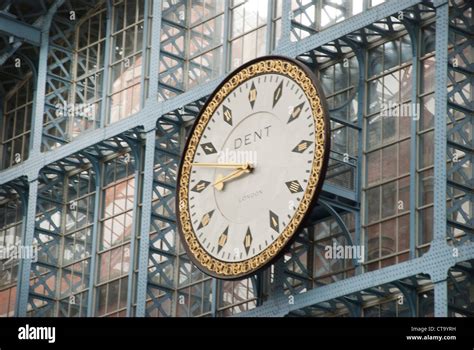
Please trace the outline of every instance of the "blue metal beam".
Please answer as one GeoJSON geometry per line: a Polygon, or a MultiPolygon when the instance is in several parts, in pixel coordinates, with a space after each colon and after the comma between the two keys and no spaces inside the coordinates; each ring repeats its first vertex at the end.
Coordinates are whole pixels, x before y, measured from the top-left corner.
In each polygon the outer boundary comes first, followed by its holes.
{"type": "MultiPolygon", "coordinates": [[[[282,45],[277,48],[277,53],[291,57],[295,57],[303,53],[307,52],[346,35],[368,26],[382,19],[390,16],[415,5],[421,2],[420,0],[412,0],[398,1],[392,0],[371,8],[361,13],[351,17],[322,31],[296,42],[282,42],[282,45]]],[[[284,15],[288,16],[289,12],[286,14],[282,12],[282,21],[284,20],[284,15]]],[[[286,22],[282,22],[282,36],[284,34],[284,30],[283,26],[286,22]]],[[[284,6],[288,1],[283,1],[284,6]]]]}
{"type": "MultiPolygon", "coordinates": [[[[155,143],[156,137],[155,133],[156,121],[157,120],[153,119],[144,125],[146,134],[145,152],[144,159],[144,172],[142,196],[142,206],[140,232],[141,230],[138,252],[138,270],[136,290],[136,307],[135,316],[143,318],[146,314],[146,305],[148,274],[149,248],[149,235],[151,224],[151,219],[153,188],[153,173],[155,153],[155,143]]],[[[155,0],[153,3],[151,29],[150,75],[149,80],[149,95],[155,98],[158,94],[159,74],[160,50],[162,3],[155,0]]],[[[152,97],[145,100],[145,111],[152,100],[152,97]]],[[[143,39],[148,41],[147,32],[143,39]]]]}
{"type": "MultiPolygon", "coordinates": [[[[23,41],[18,40],[9,46],[11,47],[3,53],[0,57],[0,66],[2,66],[7,60],[10,57],[22,46],[23,42],[23,41]]],[[[40,26],[43,22],[44,18],[44,16],[40,16],[33,24],[34,27],[40,26]]],[[[33,70],[36,71],[36,68],[33,70]]],[[[33,75],[36,76],[36,73],[33,75]]],[[[36,84],[35,82],[35,86],[36,88],[36,84]]]]}
{"type": "Polygon", "coordinates": [[[446,124],[447,104],[447,81],[448,59],[449,8],[448,1],[446,1],[436,9],[436,21],[435,30],[436,34],[435,43],[436,60],[435,65],[435,105],[434,128],[434,203],[433,216],[434,220],[433,227],[433,239],[446,240],[446,177],[447,145],[447,128],[446,124]]]}
{"type": "MultiPolygon", "coordinates": [[[[57,10],[64,0],[57,0],[50,8],[44,20],[42,29],[38,75],[36,82],[36,86],[33,109],[36,117],[32,117],[32,139],[30,143],[30,159],[40,158],[40,149],[42,129],[42,124],[44,108],[46,77],[46,71],[49,40],[49,30],[52,19],[57,10]]],[[[27,217],[23,227],[22,245],[26,246],[32,246],[34,237],[38,188],[38,175],[41,167],[34,166],[28,170],[27,175],[29,183],[29,191],[27,209],[27,217]]],[[[27,311],[30,285],[29,280],[30,278],[32,259],[22,259],[20,262],[20,269],[17,290],[17,294],[16,315],[21,317],[26,316],[27,311]]]]}
{"type": "MultiPolygon", "coordinates": [[[[52,20],[54,15],[60,6],[63,4],[64,0],[57,0],[50,8],[43,22],[38,67],[38,74],[36,88],[36,92],[34,98],[34,106],[31,127],[31,139],[30,144],[31,146],[29,160],[40,158],[43,126],[43,119],[45,103],[46,88],[49,46],[49,33],[52,20]]],[[[29,175],[32,171],[38,173],[42,167],[34,167],[25,172],[29,175]]]]}
{"type": "Polygon", "coordinates": [[[95,316],[95,311],[93,307],[95,296],[95,286],[97,277],[96,271],[97,271],[96,267],[98,258],[98,235],[102,192],[101,189],[103,176],[101,167],[97,160],[91,157],[90,161],[92,163],[95,174],[95,185],[94,204],[93,223],[91,237],[91,250],[90,255],[89,278],[88,284],[87,307],[87,311],[86,313],[87,317],[91,317],[95,316]]]}
{"type": "Polygon", "coordinates": [[[223,46],[223,56],[224,67],[223,72],[227,73],[229,71],[229,67],[231,67],[230,56],[229,42],[230,38],[229,35],[231,28],[230,29],[231,24],[230,17],[231,19],[230,10],[230,3],[229,1],[225,1],[224,6],[224,26],[223,39],[224,37],[223,46]]]}
{"type": "Polygon", "coordinates": [[[291,19],[292,15],[291,10],[291,1],[282,1],[282,7],[281,30],[281,36],[275,51],[278,52],[281,47],[284,47],[290,44],[291,26],[291,19]]]}
{"type": "MultiPolygon", "coordinates": [[[[217,309],[219,288],[218,287],[218,281],[216,278],[212,278],[211,287],[212,294],[211,303],[211,313],[212,317],[217,317],[217,309]]],[[[205,294],[204,297],[207,297],[205,294]]]]}
{"type": "MultiPolygon", "coordinates": [[[[33,259],[30,258],[26,259],[20,259],[19,266],[19,275],[17,287],[16,304],[16,308],[15,315],[18,317],[25,317],[27,312],[30,282],[30,275],[32,260],[33,259]]],[[[38,188],[38,180],[34,179],[32,182],[30,179],[27,206],[26,214],[27,213],[25,221],[22,228],[23,234],[22,241],[22,245],[28,247],[32,247],[35,227],[36,207],[38,188]]]]}
{"type": "Polygon", "coordinates": [[[327,285],[313,289],[301,294],[295,295],[293,299],[294,303],[289,303],[287,296],[282,296],[271,298],[261,306],[255,309],[235,315],[238,317],[281,317],[286,315],[290,312],[330,300],[359,292],[363,290],[421,274],[429,274],[434,283],[442,282],[442,274],[445,280],[448,269],[457,263],[465,260],[474,259],[474,243],[470,243],[459,247],[459,256],[453,257],[450,249],[445,249],[441,244],[434,244],[428,253],[419,258],[387,267],[376,271],[368,272],[327,285]]]}
{"type": "Polygon", "coordinates": [[[41,29],[24,22],[20,21],[10,14],[4,11],[0,11],[0,33],[6,34],[12,36],[36,46],[39,46],[41,42],[41,29]]]}
{"type": "MultiPolygon", "coordinates": [[[[142,71],[140,79],[141,87],[140,108],[144,108],[147,94],[146,87],[146,82],[145,84],[147,70],[146,68],[149,64],[148,60],[149,58],[147,53],[148,49],[149,38],[148,35],[149,31],[149,27],[152,23],[152,19],[150,16],[150,1],[144,1],[144,17],[143,28],[141,56],[142,64],[142,71]]],[[[105,39],[110,40],[108,33],[105,39]]],[[[160,1],[157,2],[160,3],[160,1]]]]}
{"type": "Polygon", "coordinates": [[[265,38],[265,46],[266,44],[265,53],[269,55],[272,51],[273,42],[272,38],[274,37],[274,28],[272,18],[273,20],[274,6],[274,0],[267,0],[267,26],[265,38]]]}
{"type": "Polygon", "coordinates": [[[112,49],[112,40],[111,36],[112,28],[112,0],[106,0],[106,30],[105,43],[104,66],[102,93],[102,101],[98,126],[99,128],[103,128],[106,124],[106,119],[108,108],[109,103],[108,102],[109,78],[110,74],[110,57],[112,49]]]}
{"type": "Polygon", "coordinates": [[[434,311],[435,317],[448,317],[448,294],[447,281],[443,280],[438,282],[434,284],[434,311]]]}
{"type": "Polygon", "coordinates": [[[153,173],[155,153],[155,142],[156,138],[155,133],[155,129],[147,130],[146,137],[144,164],[144,173],[145,175],[143,179],[141,220],[140,231],[140,238],[138,252],[138,272],[136,290],[136,317],[144,317],[146,309],[147,284],[148,280],[149,243],[149,237],[151,221],[152,202],[153,190],[153,173]]]}
{"type": "MultiPolygon", "coordinates": [[[[355,244],[361,246],[365,243],[362,242],[363,237],[362,228],[362,216],[360,203],[362,199],[362,189],[364,184],[362,182],[362,171],[364,162],[363,158],[364,154],[364,142],[363,137],[364,115],[363,110],[364,102],[366,97],[365,92],[365,71],[367,63],[366,62],[366,56],[359,52],[357,54],[359,65],[359,73],[358,114],[357,124],[359,128],[358,133],[358,145],[357,168],[356,195],[357,202],[359,203],[359,211],[355,212],[355,244]]],[[[355,274],[359,274],[363,272],[363,266],[359,264],[356,268],[355,274]]]]}
{"type": "MultiPolygon", "coordinates": [[[[433,236],[433,241],[440,241],[438,246],[449,254],[453,255],[452,249],[446,244],[447,228],[447,217],[446,213],[447,207],[446,199],[447,183],[446,164],[447,158],[447,127],[446,123],[447,105],[447,89],[448,55],[449,13],[449,5],[447,0],[442,3],[437,4],[435,30],[436,34],[435,43],[436,60],[435,65],[435,105],[434,128],[434,181],[433,236]]],[[[446,281],[448,268],[443,267],[444,273],[435,284],[434,293],[435,317],[443,317],[447,316],[448,309],[447,302],[447,285],[446,281]]]]}
{"type": "MultiPolygon", "coordinates": [[[[130,153],[133,155],[135,168],[134,171],[134,177],[135,189],[133,199],[132,225],[130,239],[130,263],[132,267],[137,258],[135,258],[137,251],[136,252],[137,237],[140,226],[139,217],[138,218],[139,208],[140,184],[141,178],[142,160],[140,156],[141,151],[139,142],[129,141],[130,149],[131,147],[130,153]]],[[[130,317],[133,316],[133,306],[135,283],[135,272],[134,268],[129,268],[128,275],[126,308],[126,317],[130,317]]]]}

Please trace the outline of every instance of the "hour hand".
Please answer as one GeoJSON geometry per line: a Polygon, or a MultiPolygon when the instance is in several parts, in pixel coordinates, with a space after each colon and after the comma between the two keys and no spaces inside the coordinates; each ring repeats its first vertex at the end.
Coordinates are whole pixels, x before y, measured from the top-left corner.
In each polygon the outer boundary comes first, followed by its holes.
{"type": "Polygon", "coordinates": [[[241,169],[239,169],[225,176],[219,175],[213,185],[219,191],[223,189],[224,185],[225,182],[229,181],[251,172],[252,168],[251,167],[247,165],[247,166],[241,169]]]}

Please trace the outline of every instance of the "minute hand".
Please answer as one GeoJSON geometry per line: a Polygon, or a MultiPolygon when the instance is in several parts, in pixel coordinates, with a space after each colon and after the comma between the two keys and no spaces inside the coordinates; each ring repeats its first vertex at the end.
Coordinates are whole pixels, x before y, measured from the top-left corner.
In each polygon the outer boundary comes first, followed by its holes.
{"type": "Polygon", "coordinates": [[[241,163],[192,163],[192,166],[204,167],[221,168],[240,169],[245,169],[248,165],[249,164],[241,163]]]}

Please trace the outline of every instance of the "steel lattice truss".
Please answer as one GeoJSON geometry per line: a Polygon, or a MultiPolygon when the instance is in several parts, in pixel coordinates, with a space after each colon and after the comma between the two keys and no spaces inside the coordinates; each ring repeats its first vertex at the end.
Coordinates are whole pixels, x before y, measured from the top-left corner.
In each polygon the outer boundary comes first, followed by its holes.
{"type": "MultiPolygon", "coordinates": [[[[221,309],[231,295],[237,316],[311,316],[340,315],[363,316],[363,307],[382,301],[399,303],[393,315],[416,316],[425,305],[417,301],[420,290],[433,294],[435,316],[448,315],[448,296],[451,311],[466,314],[473,313],[462,308],[471,302],[465,291],[472,283],[474,254],[473,189],[473,130],[474,42],[473,5],[471,1],[390,1],[362,11],[330,1],[284,1],[281,10],[281,37],[276,48],[267,43],[268,52],[296,57],[317,72],[332,63],[352,59],[349,72],[357,78],[344,100],[331,108],[330,115],[334,128],[345,128],[358,145],[356,153],[343,160],[344,154],[333,149],[323,194],[306,225],[288,251],[271,267],[244,281],[230,283],[203,276],[183,253],[176,230],[175,203],[177,171],[187,131],[197,116],[207,97],[223,78],[222,73],[215,79],[208,57],[200,67],[192,62],[191,44],[199,54],[213,43],[213,37],[202,33],[198,42],[195,38],[197,28],[185,20],[191,0],[145,2],[143,21],[144,39],[140,57],[150,68],[141,70],[139,111],[112,123],[107,122],[109,69],[87,77],[87,83],[78,83],[74,69],[87,70],[86,57],[78,54],[75,42],[82,39],[74,21],[65,20],[73,13],[79,19],[100,11],[106,14],[103,32],[97,35],[106,47],[105,62],[113,52],[112,1],[97,2],[76,0],[0,1],[0,22],[7,21],[11,29],[10,34],[0,24],[0,95],[4,97],[28,76],[32,76],[36,86],[29,158],[0,172],[0,204],[14,201],[23,213],[21,244],[38,246],[38,260],[24,259],[18,262],[16,316],[95,316],[98,311],[97,272],[100,265],[98,239],[102,232],[104,179],[110,177],[109,162],[117,169],[128,168],[139,190],[135,191],[128,271],[120,276],[126,281],[125,316],[227,315],[221,309]],[[334,261],[320,267],[314,260],[321,258],[317,227],[331,231],[330,239],[341,244],[362,244],[361,209],[364,108],[353,109],[353,103],[363,107],[366,100],[365,73],[368,66],[367,49],[377,42],[388,41],[408,32],[414,58],[420,48],[418,33],[423,23],[430,20],[436,32],[436,115],[434,137],[434,165],[435,189],[433,238],[429,252],[419,257],[415,255],[415,229],[410,229],[411,255],[408,261],[369,272],[357,261],[348,261],[341,267],[334,261]],[[58,104],[87,103],[87,88],[99,92],[102,99],[96,119],[81,122],[56,113],[58,104]],[[204,83],[190,89],[187,78],[198,76],[204,83]],[[322,13],[338,13],[327,23],[321,24],[322,13]],[[75,222],[74,236],[67,229],[68,222],[75,222]],[[67,255],[63,252],[69,243],[74,247],[67,255]],[[16,57],[27,63],[16,67],[16,57]]],[[[413,59],[413,80],[415,87],[420,78],[417,59],[413,59]]],[[[230,6],[225,4],[223,11],[224,26],[229,26],[230,6]]],[[[224,62],[228,62],[229,43],[223,41],[224,62]]],[[[415,189],[416,167],[411,166],[411,186],[415,189]]],[[[412,127],[412,137],[416,140],[416,122],[412,127]]],[[[272,25],[273,13],[268,19],[268,29],[272,25]]],[[[91,55],[98,55],[96,48],[91,46],[91,55]]],[[[115,177],[126,176],[116,169],[115,177]]],[[[417,209],[410,209],[414,220],[417,209]]]]}

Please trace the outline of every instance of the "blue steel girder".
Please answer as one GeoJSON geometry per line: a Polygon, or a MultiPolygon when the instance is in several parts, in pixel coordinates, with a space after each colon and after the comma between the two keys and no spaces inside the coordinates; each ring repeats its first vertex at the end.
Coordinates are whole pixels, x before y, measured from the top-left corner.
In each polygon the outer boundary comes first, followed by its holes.
{"type": "Polygon", "coordinates": [[[473,268],[474,260],[470,260],[459,264],[450,269],[448,280],[448,296],[449,304],[448,302],[449,314],[451,316],[466,316],[470,317],[474,316],[474,311],[471,305],[470,300],[469,291],[471,290],[474,283],[474,270],[473,268]]]}
{"type": "Polygon", "coordinates": [[[43,130],[43,150],[49,150],[69,140],[68,127],[69,119],[66,113],[58,113],[58,104],[67,108],[69,101],[69,92],[73,83],[72,73],[74,50],[72,37],[75,35],[75,27],[74,22],[70,21],[65,23],[57,22],[57,14],[52,23],[50,34],[47,74],[47,84],[46,89],[47,93],[44,107],[45,119],[43,130]]]}
{"type": "MultiPolygon", "coordinates": [[[[90,128],[90,125],[83,125],[75,119],[79,117],[72,118],[67,112],[58,113],[58,104],[67,110],[71,103],[84,103],[81,99],[81,87],[74,77],[74,65],[80,65],[80,56],[75,52],[76,38],[76,23],[81,23],[70,17],[72,12],[77,19],[98,6],[103,6],[103,1],[98,3],[91,1],[78,1],[70,0],[65,2],[63,6],[59,7],[49,29],[49,60],[47,70],[46,101],[44,109],[45,119],[43,129],[43,150],[49,150],[69,141],[73,138],[71,128],[90,128]]],[[[89,84],[99,84],[95,79],[88,79],[89,84]]],[[[93,125],[100,123],[97,119],[93,125]]]]}
{"type": "Polygon", "coordinates": [[[447,210],[447,235],[454,245],[460,245],[473,240],[474,234],[474,213],[473,209],[474,197],[474,174],[472,165],[474,160],[474,147],[473,126],[474,106],[472,88],[474,84],[474,58],[468,53],[473,51],[474,41],[474,27],[471,19],[467,16],[468,11],[472,11],[473,6],[470,2],[460,3],[450,9],[449,38],[448,70],[447,75],[448,80],[447,107],[448,118],[447,139],[447,198],[449,202],[447,210]]]}
{"type": "Polygon", "coordinates": [[[148,316],[158,313],[172,316],[163,309],[163,302],[170,302],[175,303],[177,283],[175,279],[175,273],[177,257],[176,248],[176,225],[174,209],[174,199],[176,191],[176,184],[177,168],[180,158],[179,148],[181,131],[180,123],[164,118],[157,123],[157,128],[150,130],[147,134],[145,169],[149,170],[149,174],[153,174],[152,181],[146,185],[154,195],[146,197],[150,204],[149,210],[143,211],[147,216],[142,218],[149,228],[146,232],[152,232],[150,236],[144,232],[141,239],[146,235],[146,240],[149,240],[149,248],[141,244],[140,257],[141,267],[137,289],[137,316],[148,316]],[[152,292],[158,287],[168,296],[163,298],[163,294],[156,295],[152,292]],[[168,266],[168,270],[159,267],[168,266]],[[145,290],[148,298],[144,295],[145,290]]]}
{"type": "Polygon", "coordinates": [[[37,258],[31,265],[31,277],[29,278],[32,282],[29,287],[28,310],[29,315],[41,315],[45,310],[53,312],[58,290],[57,285],[59,278],[58,272],[59,268],[61,232],[61,220],[63,184],[64,174],[54,169],[50,173],[47,168],[40,172],[36,212],[38,215],[36,219],[34,233],[33,244],[38,246],[37,258]]]}
{"type": "Polygon", "coordinates": [[[163,99],[167,99],[166,90],[175,94],[183,93],[185,86],[185,59],[186,55],[185,48],[186,34],[187,28],[176,8],[183,6],[184,0],[175,4],[170,5],[169,10],[162,12],[163,16],[161,20],[160,66],[159,83],[159,96],[163,99]],[[170,20],[166,13],[172,9],[173,15],[178,17],[170,20]]]}
{"type": "Polygon", "coordinates": [[[7,13],[9,12],[0,11],[0,33],[15,37],[21,40],[29,43],[38,47],[40,43],[41,30],[37,27],[26,23],[16,18],[11,14],[7,13]]]}

